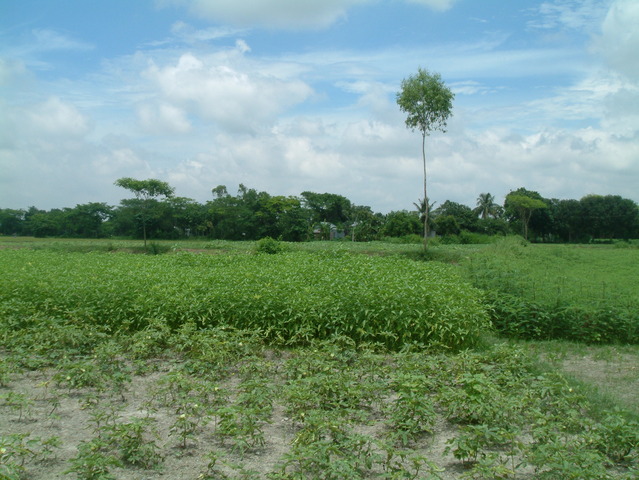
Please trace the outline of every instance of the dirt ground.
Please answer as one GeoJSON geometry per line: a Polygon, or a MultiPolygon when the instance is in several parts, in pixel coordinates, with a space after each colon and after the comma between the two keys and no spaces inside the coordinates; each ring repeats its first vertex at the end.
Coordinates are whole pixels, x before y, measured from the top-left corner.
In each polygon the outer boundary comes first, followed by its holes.
{"type": "MultiPolygon", "coordinates": [[[[151,418],[155,435],[147,435],[148,440],[154,441],[163,459],[157,467],[147,469],[130,466],[108,468],[115,479],[126,480],[230,478],[243,479],[266,478],[266,474],[277,470],[284,456],[289,450],[299,427],[292,419],[287,417],[281,404],[275,403],[270,422],[263,425],[265,444],[242,453],[235,451],[230,443],[221,441],[215,434],[216,423],[201,423],[193,437],[188,439],[185,447],[171,431],[177,412],[168,405],[160,405],[154,400],[160,380],[170,370],[160,366],[159,370],[143,375],[135,375],[123,395],[99,394],[90,388],[67,390],[55,386],[53,369],[25,373],[12,379],[10,384],[0,389],[0,397],[5,399],[4,405],[0,402],[0,435],[28,434],[27,439],[46,439],[57,437],[61,446],[47,459],[28,459],[24,465],[26,473],[23,478],[42,480],[81,478],[74,473],[65,473],[70,467],[72,459],[78,455],[78,445],[97,436],[95,412],[102,411],[121,424],[143,418],[151,418]],[[22,408],[9,405],[6,399],[10,391],[31,400],[22,408]],[[220,457],[214,469],[208,469],[211,451],[220,457]]],[[[464,470],[453,456],[444,454],[447,440],[453,436],[453,429],[442,419],[436,427],[436,434],[425,439],[414,449],[442,468],[440,479],[457,479],[464,470]]],[[[354,425],[358,433],[374,436],[386,427],[382,423],[354,425]]],[[[222,388],[232,389],[238,380],[232,377],[224,381],[222,388]]]]}
{"type": "MultiPolygon", "coordinates": [[[[25,435],[23,445],[34,439],[34,451],[42,451],[42,441],[57,437],[59,445],[48,455],[25,456],[24,474],[21,478],[39,480],[78,478],[109,478],[82,476],[68,470],[77,456],[79,444],[103,435],[100,427],[113,423],[126,423],[138,419],[149,419],[145,439],[155,445],[155,453],[162,458],[155,467],[111,466],[109,470],[113,477],[122,480],[165,480],[226,478],[243,479],[268,478],[267,473],[279,471],[299,429],[299,424],[287,416],[282,402],[275,400],[269,423],[262,424],[264,444],[239,452],[228,438],[225,442],[216,433],[216,421],[199,421],[191,435],[181,439],[174,428],[179,413],[169,401],[161,401],[158,392],[163,379],[175,365],[170,362],[156,362],[149,371],[134,375],[122,392],[98,392],[92,388],[69,389],[55,383],[55,368],[50,368],[13,375],[0,390],[0,436],[25,435]],[[214,468],[210,466],[212,458],[218,458],[214,468]]],[[[632,403],[639,395],[639,379],[635,357],[598,358],[587,354],[564,357],[560,362],[563,369],[581,379],[599,385],[604,392],[618,384],[613,377],[626,376],[625,386],[617,395],[622,401],[632,403]]],[[[466,470],[450,453],[446,453],[447,441],[455,435],[455,428],[442,417],[436,422],[435,433],[419,440],[412,448],[439,467],[438,478],[449,480],[461,478],[466,470]]],[[[355,432],[372,437],[381,437],[386,426],[383,422],[366,422],[352,425],[355,432]]],[[[232,403],[236,398],[239,379],[235,374],[220,382],[220,387],[232,393],[227,400],[232,403]]],[[[516,479],[533,478],[533,473],[519,468],[516,479]]],[[[379,398],[379,409],[389,399],[379,398]]],[[[375,474],[369,478],[382,478],[375,474]]]]}

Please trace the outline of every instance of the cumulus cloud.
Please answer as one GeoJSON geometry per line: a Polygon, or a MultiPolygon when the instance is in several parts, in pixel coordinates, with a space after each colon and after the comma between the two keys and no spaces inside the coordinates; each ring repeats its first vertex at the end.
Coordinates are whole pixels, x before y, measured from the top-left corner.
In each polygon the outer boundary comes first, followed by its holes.
{"type": "Polygon", "coordinates": [[[143,128],[148,132],[157,134],[168,133],[186,133],[191,129],[191,125],[186,116],[183,110],[172,105],[164,103],[159,104],[144,104],[139,106],[137,110],[138,117],[143,128]]]}
{"type": "Polygon", "coordinates": [[[253,132],[261,126],[273,121],[278,114],[308,98],[312,93],[311,88],[301,80],[293,79],[289,80],[264,75],[259,72],[239,69],[229,63],[220,62],[215,58],[209,58],[187,53],[180,57],[177,63],[164,66],[152,65],[143,75],[157,86],[162,96],[166,101],[202,118],[214,122],[223,129],[239,132],[253,132]]]}
{"type": "Polygon", "coordinates": [[[52,97],[44,102],[34,106],[28,111],[27,116],[36,134],[42,134],[60,136],[82,136],[89,132],[90,128],[90,123],[88,118],[77,110],[74,106],[66,102],[57,97],[52,97]]]}

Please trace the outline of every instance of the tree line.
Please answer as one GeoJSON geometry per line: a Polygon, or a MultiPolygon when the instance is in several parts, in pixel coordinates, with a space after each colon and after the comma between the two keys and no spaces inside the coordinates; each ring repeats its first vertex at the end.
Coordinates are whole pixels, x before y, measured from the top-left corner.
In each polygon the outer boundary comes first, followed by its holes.
{"type": "Polygon", "coordinates": [[[253,240],[268,237],[289,241],[325,240],[345,237],[355,241],[372,241],[390,237],[419,238],[423,236],[425,219],[428,211],[428,230],[448,241],[470,241],[467,234],[486,235],[520,234],[534,242],[587,242],[598,239],[622,239],[639,238],[639,208],[634,201],[615,195],[589,195],[577,200],[544,199],[538,192],[520,188],[507,194],[503,205],[497,205],[490,193],[481,193],[474,208],[448,200],[439,205],[419,199],[412,209],[396,210],[385,214],[373,212],[371,207],[356,205],[343,195],[305,191],[298,196],[272,195],[240,184],[236,194],[230,194],[224,184],[213,188],[211,200],[201,203],[189,198],[174,195],[174,189],[160,180],[138,180],[123,178],[115,183],[133,193],[133,198],[124,199],[116,206],[96,202],[77,205],[72,208],[41,210],[33,206],[27,209],[0,209],[0,234],[43,237],[95,238],[118,237],[164,239],[205,238],[231,240],[253,240]]]}

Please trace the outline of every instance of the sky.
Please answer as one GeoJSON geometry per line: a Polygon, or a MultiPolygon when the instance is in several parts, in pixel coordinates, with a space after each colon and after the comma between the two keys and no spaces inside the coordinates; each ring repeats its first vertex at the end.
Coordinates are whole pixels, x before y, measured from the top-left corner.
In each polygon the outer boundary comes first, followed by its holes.
{"type": "Polygon", "coordinates": [[[409,130],[395,99],[403,80],[422,68],[439,75],[456,96],[446,132],[433,132],[426,140],[428,195],[435,206],[449,200],[474,207],[479,193],[491,193],[499,204],[510,191],[523,187],[547,198],[579,199],[588,194],[617,195],[639,201],[639,0],[192,0],[0,0],[0,208],[63,208],[97,201],[115,205],[132,194],[114,185],[118,177],[159,178],[174,187],[176,195],[204,202],[213,199],[212,188],[224,184],[233,195],[240,184],[274,195],[298,195],[305,191],[339,194],[381,213],[413,208],[423,196],[421,133],[409,130]]]}

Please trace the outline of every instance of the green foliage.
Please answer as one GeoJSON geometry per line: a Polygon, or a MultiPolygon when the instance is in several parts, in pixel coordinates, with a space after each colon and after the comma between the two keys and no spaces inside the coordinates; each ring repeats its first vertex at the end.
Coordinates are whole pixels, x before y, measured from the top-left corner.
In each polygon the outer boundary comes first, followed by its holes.
{"type": "Polygon", "coordinates": [[[79,443],[77,456],[71,460],[71,467],[64,473],[75,473],[79,480],[114,480],[116,477],[109,471],[113,467],[121,465],[120,461],[105,450],[107,450],[107,444],[98,439],[87,442],[79,443]]]}
{"type": "Polygon", "coordinates": [[[270,237],[265,237],[256,242],[255,249],[256,253],[277,254],[282,252],[285,250],[284,245],[280,242],[270,237]]]}
{"type": "MultiPolygon", "coordinates": [[[[418,263],[399,257],[375,257],[293,252],[279,255],[231,256],[207,256],[187,254],[153,257],[118,254],[64,254],[42,251],[17,251],[1,250],[0,254],[5,268],[1,282],[0,299],[12,301],[26,309],[99,323],[107,328],[132,332],[146,328],[154,318],[175,329],[190,321],[201,327],[233,326],[239,329],[262,330],[270,340],[305,344],[315,338],[327,338],[333,335],[346,335],[360,342],[380,342],[392,348],[414,343],[456,349],[473,346],[488,323],[478,293],[460,279],[453,266],[434,263],[418,263]]],[[[146,336],[135,335],[133,345],[153,344],[146,336]]]]}
{"type": "Polygon", "coordinates": [[[402,81],[401,91],[397,93],[397,102],[401,110],[407,114],[406,126],[413,130],[418,130],[425,135],[432,131],[440,130],[445,131],[447,120],[452,112],[452,102],[455,96],[444,83],[439,74],[431,73],[427,70],[419,68],[417,74],[412,75],[402,81]]]}
{"type": "Polygon", "coordinates": [[[146,249],[146,253],[152,255],[158,255],[166,253],[170,251],[170,246],[163,244],[155,242],[150,242],[147,247],[146,249]]]}
{"type": "Polygon", "coordinates": [[[124,463],[148,469],[156,466],[163,460],[159,452],[160,448],[154,440],[149,439],[148,427],[151,422],[150,418],[141,418],[127,422],[114,424],[109,430],[109,442],[118,449],[120,457],[124,463]]]}
{"type": "Polygon", "coordinates": [[[23,478],[24,468],[24,464],[26,460],[35,456],[34,446],[39,440],[29,438],[29,434],[13,434],[6,436],[0,436],[0,480],[19,480],[23,478]]]}
{"type": "Polygon", "coordinates": [[[587,248],[547,245],[530,245],[514,237],[493,244],[465,261],[467,273],[475,285],[487,291],[486,297],[493,324],[503,334],[517,338],[530,339],[564,339],[589,343],[639,343],[639,319],[636,292],[639,286],[634,266],[639,259],[638,251],[603,247],[587,248]]]}

